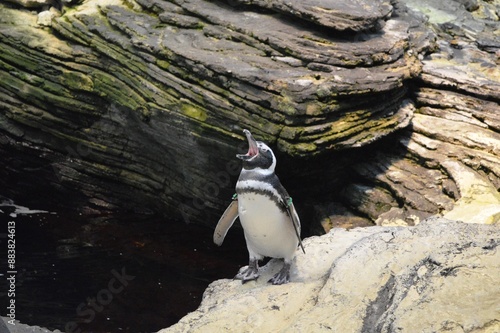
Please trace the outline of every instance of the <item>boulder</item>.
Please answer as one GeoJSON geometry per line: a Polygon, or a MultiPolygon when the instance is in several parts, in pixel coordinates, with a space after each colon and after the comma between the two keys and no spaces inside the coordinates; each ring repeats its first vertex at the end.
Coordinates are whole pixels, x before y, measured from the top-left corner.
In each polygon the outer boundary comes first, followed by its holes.
{"type": "Polygon", "coordinates": [[[334,228],[327,235],[312,237],[304,240],[306,254],[298,252],[292,268],[291,283],[279,286],[270,285],[265,282],[281,267],[278,262],[272,261],[262,268],[262,275],[257,281],[244,284],[235,280],[219,280],[212,283],[206,290],[200,307],[180,320],[177,324],[162,330],[158,333],[203,332],[229,331],[234,332],[412,332],[495,332],[500,330],[500,319],[498,311],[498,300],[500,296],[500,254],[498,250],[500,235],[498,226],[470,224],[439,218],[430,218],[414,227],[381,227],[359,228],[349,230],[334,228]]]}

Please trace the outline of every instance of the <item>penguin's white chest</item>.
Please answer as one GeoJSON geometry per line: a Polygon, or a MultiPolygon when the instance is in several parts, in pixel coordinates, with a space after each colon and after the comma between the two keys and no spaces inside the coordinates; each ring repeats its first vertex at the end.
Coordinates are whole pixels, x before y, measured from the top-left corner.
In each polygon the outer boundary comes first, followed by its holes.
{"type": "Polygon", "coordinates": [[[243,227],[249,252],[259,256],[290,259],[293,258],[298,242],[292,222],[287,212],[280,209],[273,200],[266,195],[252,192],[247,192],[238,196],[238,207],[240,220],[243,227]]]}

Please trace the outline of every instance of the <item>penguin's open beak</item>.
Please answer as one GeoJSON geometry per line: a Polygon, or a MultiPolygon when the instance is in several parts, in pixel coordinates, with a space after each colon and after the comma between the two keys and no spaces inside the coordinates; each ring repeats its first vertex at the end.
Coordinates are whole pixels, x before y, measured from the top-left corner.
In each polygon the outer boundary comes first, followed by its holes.
{"type": "Polygon", "coordinates": [[[247,154],[239,154],[236,156],[240,159],[245,160],[249,160],[258,155],[259,153],[257,142],[253,137],[250,131],[244,128],[243,132],[244,132],[246,136],[248,141],[249,147],[247,154]]]}

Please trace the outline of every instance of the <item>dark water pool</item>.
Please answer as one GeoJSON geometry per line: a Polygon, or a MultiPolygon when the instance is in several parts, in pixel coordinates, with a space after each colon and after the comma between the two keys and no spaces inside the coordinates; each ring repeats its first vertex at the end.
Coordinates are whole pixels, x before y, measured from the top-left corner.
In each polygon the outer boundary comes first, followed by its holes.
{"type": "MultiPolygon", "coordinates": [[[[16,261],[15,310],[16,319],[22,323],[70,332],[153,332],[176,323],[181,317],[197,308],[201,300],[203,292],[209,283],[219,278],[231,278],[248,259],[241,230],[233,229],[221,248],[212,244],[212,229],[176,221],[140,216],[114,216],[86,217],[48,213],[34,213],[4,200],[0,208],[0,218],[3,228],[0,232],[0,244],[2,256],[0,274],[7,274],[7,222],[15,222],[16,261]]],[[[0,315],[8,315],[6,308],[11,297],[7,297],[8,287],[3,278],[0,294],[2,301],[0,315]]]]}

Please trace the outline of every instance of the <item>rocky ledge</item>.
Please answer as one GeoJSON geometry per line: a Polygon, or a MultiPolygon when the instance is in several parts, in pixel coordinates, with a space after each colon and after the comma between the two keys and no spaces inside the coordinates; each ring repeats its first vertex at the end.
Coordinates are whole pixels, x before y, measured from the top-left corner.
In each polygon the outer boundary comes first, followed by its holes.
{"type": "Polygon", "coordinates": [[[177,324],[158,333],[203,332],[436,332],[498,332],[500,328],[498,301],[500,297],[500,227],[489,225],[468,224],[439,218],[431,218],[414,227],[373,227],[348,230],[335,228],[325,235],[304,240],[306,254],[298,252],[292,268],[291,283],[279,287],[265,283],[281,266],[272,260],[263,268],[260,280],[242,285],[240,280],[221,280],[213,282],[206,290],[200,307],[180,320],[177,324]]]}

